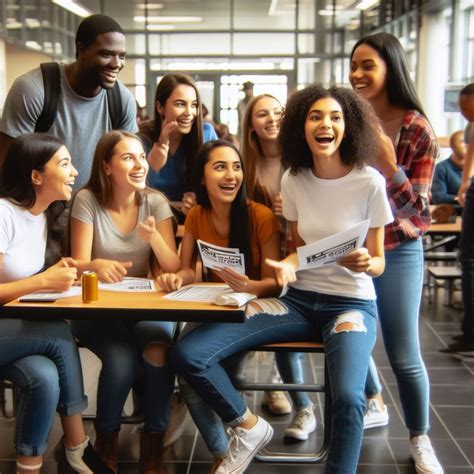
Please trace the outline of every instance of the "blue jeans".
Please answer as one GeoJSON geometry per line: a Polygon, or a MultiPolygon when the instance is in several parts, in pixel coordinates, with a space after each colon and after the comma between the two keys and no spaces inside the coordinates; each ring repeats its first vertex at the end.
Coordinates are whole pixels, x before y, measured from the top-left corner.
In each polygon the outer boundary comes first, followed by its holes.
{"type": "Polygon", "coordinates": [[[19,387],[21,396],[18,410],[15,437],[16,454],[26,456],[38,456],[45,453],[47,437],[51,428],[56,410],[62,415],[72,415],[82,412],[87,406],[87,399],[84,392],[79,354],[68,324],[63,321],[37,321],[9,319],[0,319],[0,377],[11,381],[19,387]]]}
{"type": "Polygon", "coordinates": [[[466,195],[465,205],[463,211],[462,229],[459,247],[460,251],[459,255],[462,271],[462,290],[464,310],[464,316],[461,328],[465,342],[470,343],[474,342],[474,179],[473,179],[466,195]]]}
{"type": "MultiPolygon", "coordinates": [[[[229,440],[224,427],[220,418],[214,411],[199,395],[194,388],[179,376],[180,392],[187,405],[194,422],[207,446],[209,451],[214,457],[223,458],[228,450],[228,442],[229,440]]],[[[283,380],[287,383],[304,383],[301,361],[302,353],[281,353],[276,356],[282,355],[287,357],[277,358],[278,369],[283,380]]],[[[303,408],[309,405],[311,402],[306,392],[290,392],[290,395],[296,408],[303,408]]],[[[236,364],[232,357],[231,357],[222,362],[230,378],[234,381],[240,360],[244,356],[239,356],[236,364]]]]}
{"type": "Polygon", "coordinates": [[[115,432],[120,429],[121,419],[123,408],[128,395],[135,382],[143,375],[145,380],[144,410],[145,418],[145,430],[152,432],[164,431],[168,425],[171,397],[174,387],[174,373],[168,363],[158,367],[144,360],[142,355],[146,346],[151,343],[164,343],[168,345],[172,343],[175,323],[169,322],[145,321],[136,322],[88,321],[73,321],[73,331],[80,342],[96,354],[102,362],[102,367],[99,378],[97,394],[97,411],[95,423],[96,431],[104,433],[115,432]]]}
{"type": "MultiPolygon", "coordinates": [[[[377,306],[385,348],[392,368],[396,377],[401,401],[404,413],[406,425],[412,435],[425,434],[429,429],[429,379],[421,355],[419,339],[419,313],[423,284],[423,252],[421,238],[405,242],[393,250],[386,252],[385,256],[386,264],[384,273],[374,280],[377,297],[377,306]]],[[[366,387],[366,393],[369,398],[382,391],[375,364],[371,361],[366,387]]]]}
{"type": "Polygon", "coordinates": [[[364,388],[370,355],[375,341],[375,323],[376,315],[375,302],[292,289],[281,299],[283,314],[278,315],[259,313],[247,319],[244,324],[205,324],[191,331],[170,350],[170,360],[176,370],[216,412],[226,424],[237,425],[245,419],[247,408],[244,401],[234,387],[225,369],[221,363],[224,359],[262,344],[290,341],[320,340],[321,336],[325,344],[326,361],[333,395],[332,406],[333,417],[332,432],[326,468],[326,472],[355,473],[362,441],[365,406],[364,388]],[[345,322],[354,324],[351,331],[338,327],[345,322]]]}

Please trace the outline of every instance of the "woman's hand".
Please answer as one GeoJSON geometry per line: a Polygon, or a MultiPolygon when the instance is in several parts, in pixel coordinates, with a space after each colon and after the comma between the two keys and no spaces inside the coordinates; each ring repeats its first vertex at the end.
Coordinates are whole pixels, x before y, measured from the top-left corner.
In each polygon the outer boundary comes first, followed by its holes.
{"type": "Polygon", "coordinates": [[[249,286],[250,280],[247,275],[243,275],[239,273],[233,269],[228,267],[217,269],[212,269],[224,282],[230,286],[233,291],[238,292],[249,292],[249,286]]]}
{"type": "Polygon", "coordinates": [[[470,187],[471,181],[469,180],[470,181],[462,182],[461,184],[458,190],[458,191],[457,195],[455,199],[460,206],[464,208],[465,203],[465,199],[467,191],[470,187]]]}
{"type": "Polygon", "coordinates": [[[133,262],[129,261],[125,261],[121,262],[112,260],[101,259],[97,259],[92,263],[94,263],[94,267],[98,275],[99,280],[106,283],[116,283],[122,281],[127,274],[127,269],[133,266],[133,262]]]}
{"type": "Polygon", "coordinates": [[[362,247],[337,260],[338,264],[354,272],[358,272],[359,273],[364,272],[368,272],[370,268],[371,258],[372,258],[367,249],[367,248],[362,247]]]}
{"type": "Polygon", "coordinates": [[[170,121],[170,123],[167,119],[163,119],[160,135],[158,141],[158,145],[169,147],[170,135],[173,131],[177,130],[178,126],[178,125],[177,121],[170,121]]]}
{"type": "Polygon", "coordinates": [[[282,287],[294,282],[297,280],[296,273],[294,265],[291,264],[284,261],[279,261],[267,259],[265,261],[266,264],[274,269],[278,285],[282,287]]]}
{"type": "Polygon", "coordinates": [[[197,204],[197,200],[196,195],[194,192],[185,192],[183,195],[181,212],[185,215],[187,215],[191,208],[195,206],[197,204]]]}
{"type": "Polygon", "coordinates": [[[52,266],[42,273],[44,280],[44,289],[56,291],[67,291],[73,284],[77,277],[76,261],[71,258],[64,258],[52,266]]]}
{"type": "Polygon", "coordinates": [[[137,227],[140,238],[145,241],[150,242],[154,236],[157,232],[155,218],[152,216],[148,216],[143,222],[139,222],[137,227]]]}
{"type": "Polygon", "coordinates": [[[184,280],[177,274],[173,273],[166,273],[157,277],[157,283],[163,291],[170,292],[175,291],[180,289],[184,280]]]}
{"type": "Polygon", "coordinates": [[[281,216],[283,215],[282,210],[282,197],[281,193],[278,193],[275,197],[273,201],[272,206],[273,213],[277,216],[281,216]]]}

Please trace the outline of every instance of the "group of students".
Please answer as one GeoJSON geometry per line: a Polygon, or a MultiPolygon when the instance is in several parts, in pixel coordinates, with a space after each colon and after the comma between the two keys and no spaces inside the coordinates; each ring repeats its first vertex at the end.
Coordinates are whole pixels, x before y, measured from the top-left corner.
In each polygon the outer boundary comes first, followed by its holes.
{"type": "MultiPolygon", "coordinates": [[[[142,125],[138,135],[123,131],[111,131],[98,140],[88,183],[72,197],[69,222],[70,254],[42,273],[48,228],[54,225],[56,201],[69,201],[77,173],[62,142],[48,134],[28,134],[13,140],[0,172],[0,299],[3,303],[38,289],[66,290],[83,270],[95,270],[102,281],[115,282],[126,276],[155,276],[162,290],[172,291],[196,280],[197,240],[239,249],[245,256],[246,270],[244,276],[228,268],[207,271],[210,281],[225,281],[233,290],[251,292],[259,298],[249,305],[246,322],[240,325],[221,323],[188,326],[173,344],[175,324],[166,322],[80,321],[69,326],[63,322],[1,319],[0,376],[13,380],[22,390],[15,437],[18,473],[39,472],[56,407],[62,419],[66,457],[76,472],[118,472],[117,446],[122,408],[132,387],[142,386],[145,425],[140,435],[140,472],[144,474],[166,473],[162,452],[176,374],[179,378],[181,391],[214,459],[213,473],[241,473],[273,435],[272,425],[250,411],[231,381],[243,353],[261,344],[312,339],[323,341],[332,395],[332,430],[325,470],[329,473],[356,473],[364,427],[381,426],[389,421],[372,355],[378,316],[389,359],[396,376],[410,442],[410,455],[419,473],[443,473],[429,439],[429,381],[420,353],[418,323],[423,277],[422,236],[429,224],[428,194],[438,150],[436,138],[419,102],[400,42],[390,34],[380,33],[359,39],[352,51],[349,79],[353,89],[312,85],[290,95],[284,113],[277,99],[264,93],[248,103],[242,130],[242,153],[229,142],[218,140],[202,121],[200,94],[194,82],[185,74],[167,74],[157,86],[155,119],[142,125]],[[370,226],[364,246],[328,266],[296,272],[299,264],[295,248],[348,229],[369,218],[370,226]],[[95,449],[88,445],[80,414],[86,404],[77,348],[72,334],[102,360],[98,386],[95,449]],[[184,233],[178,257],[174,236],[175,215],[184,220],[184,233]],[[289,290],[279,298],[283,286],[289,290]]],[[[285,382],[303,381],[299,355],[277,357],[279,372],[285,382]]],[[[299,418],[309,420],[310,432],[316,428],[310,397],[301,392],[292,396],[299,418]]]]}

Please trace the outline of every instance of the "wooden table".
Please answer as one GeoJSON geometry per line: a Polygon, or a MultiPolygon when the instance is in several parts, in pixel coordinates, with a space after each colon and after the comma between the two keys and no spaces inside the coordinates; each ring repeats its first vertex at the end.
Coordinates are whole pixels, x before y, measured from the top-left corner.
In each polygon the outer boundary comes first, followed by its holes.
{"type": "Polygon", "coordinates": [[[461,217],[457,217],[455,222],[451,223],[432,223],[426,232],[429,234],[443,235],[448,234],[453,235],[460,234],[462,221],[461,217]]]}
{"type": "Polygon", "coordinates": [[[147,320],[188,322],[227,322],[240,323],[245,321],[245,307],[238,308],[226,306],[218,306],[206,303],[174,301],[163,298],[166,293],[162,292],[123,292],[99,290],[99,300],[91,303],[83,303],[80,295],[61,299],[51,303],[21,303],[15,300],[0,308],[0,316],[6,318],[39,319],[108,319],[147,320]]]}

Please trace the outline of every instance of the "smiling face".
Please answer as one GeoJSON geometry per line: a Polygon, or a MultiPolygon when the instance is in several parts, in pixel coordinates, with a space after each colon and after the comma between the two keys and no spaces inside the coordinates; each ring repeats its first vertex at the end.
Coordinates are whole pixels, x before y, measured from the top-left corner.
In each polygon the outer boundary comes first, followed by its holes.
{"type": "Polygon", "coordinates": [[[210,202],[213,203],[227,203],[231,204],[235,199],[243,181],[243,172],[240,158],[236,151],[231,148],[223,145],[222,147],[214,148],[209,154],[208,160],[204,167],[203,183],[206,188],[210,202]]]}
{"type": "Polygon", "coordinates": [[[32,181],[35,187],[37,196],[41,195],[41,197],[47,205],[58,200],[70,200],[72,193],[72,187],[78,174],[72,163],[71,157],[66,147],[62,146],[49,160],[45,165],[43,171],[33,170],[32,175],[32,181]]]}
{"type": "Polygon", "coordinates": [[[376,50],[366,44],[362,44],[355,49],[351,60],[349,78],[351,85],[362,97],[369,101],[373,100],[386,92],[387,66],[376,50]]]}
{"type": "Polygon", "coordinates": [[[327,159],[336,156],[340,159],[339,148],[344,136],[345,126],[342,108],[340,104],[333,97],[325,97],[314,102],[309,109],[305,123],[305,138],[314,159],[327,159]]]}
{"type": "Polygon", "coordinates": [[[96,85],[105,89],[109,89],[113,88],[119,73],[124,66],[126,53],[125,48],[125,37],[122,33],[116,32],[111,32],[98,35],[93,43],[86,47],[80,47],[78,59],[80,62],[83,75],[96,85]]]}
{"type": "Polygon", "coordinates": [[[282,106],[275,98],[269,97],[263,97],[255,103],[251,115],[251,130],[255,131],[260,140],[267,141],[276,141],[279,132],[282,113],[282,106]]]}
{"type": "Polygon", "coordinates": [[[157,106],[158,111],[168,123],[176,121],[178,126],[178,131],[182,134],[186,134],[190,133],[198,112],[198,101],[196,91],[192,86],[184,84],[179,84],[173,91],[166,101],[164,106],[158,103],[157,106]]]}
{"type": "Polygon", "coordinates": [[[104,169],[105,173],[110,179],[114,190],[122,189],[126,191],[133,191],[145,189],[146,184],[146,176],[149,168],[143,148],[140,141],[134,138],[124,138],[118,142],[116,146],[109,162],[104,164],[104,169]]]}

